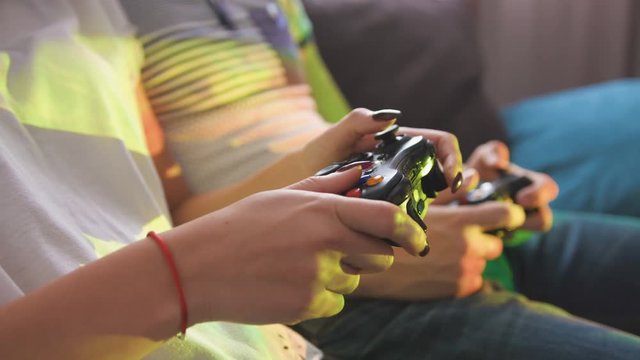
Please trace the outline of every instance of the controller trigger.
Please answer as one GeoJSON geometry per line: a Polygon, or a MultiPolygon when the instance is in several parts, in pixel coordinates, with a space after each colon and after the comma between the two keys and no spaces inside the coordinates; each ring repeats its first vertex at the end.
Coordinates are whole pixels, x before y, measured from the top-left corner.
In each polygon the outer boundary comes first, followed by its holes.
{"type": "Polygon", "coordinates": [[[427,225],[424,222],[420,216],[416,211],[414,206],[413,205],[413,200],[409,200],[406,207],[407,207],[407,214],[423,229],[426,233],[427,229],[427,225]]]}
{"type": "Polygon", "coordinates": [[[433,166],[433,167],[429,173],[421,179],[421,184],[423,192],[430,198],[435,198],[438,191],[444,190],[448,188],[447,182],[438,162],[436,161],[433,166]]]}

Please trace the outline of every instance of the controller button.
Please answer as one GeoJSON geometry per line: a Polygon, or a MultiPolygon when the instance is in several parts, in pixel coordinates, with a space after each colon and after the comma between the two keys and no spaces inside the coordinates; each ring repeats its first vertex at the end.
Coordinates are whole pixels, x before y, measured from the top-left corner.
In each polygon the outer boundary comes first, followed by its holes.
{"type": "Polygon", "coordinates": [[[347,197],[360,198],[362,195],[362,190],[359,188],[353,188],[345,193],[345,194],[347,197]]]}
{"type": "Polygon", "coordinates": [[[360,186],[362,186],[366,184],[366,183],[371,177],[372,176],[368,175],[364,174],[366,175],[362,175],[357,185],[360,186]]]}
{"type": "Polygon", "coordinates": [[[367,180],[366,183],[367,186],[372,186],[376,185],[380,183],[384,180],[384,177],[380,175],[376,175],[367,180]]]}
{"type": "Polygon", "coordinates": [[[369,161],[359,161],[351,163],[345,165],[336,171],[341,172],[343,172],[357,166],[361,166],[363,170],[369,169],[373,166],[373,162],[369,161]]]}

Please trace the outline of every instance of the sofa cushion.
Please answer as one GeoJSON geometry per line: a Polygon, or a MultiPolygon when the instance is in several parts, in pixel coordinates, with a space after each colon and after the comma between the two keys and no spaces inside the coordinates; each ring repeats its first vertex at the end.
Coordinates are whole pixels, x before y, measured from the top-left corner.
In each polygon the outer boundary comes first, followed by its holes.
{"type": "Polygon", "coordinates": [[[467,155],[478,145],[492,139],[504,140],[506,135],[496,112],[484,96],[482,90],[480,58],[475,33],[473,17],[466,0],[424,0],[420,1],[410,0],[306,0],[305,5],[313,24],[318,45],[327,65],[350,104],[355,107],[364,106],[372,109],[395,108],[402,110],[404,115],[399,124],[407,126],[437,128],[453,132],[458,136],[463,153],[467,155]]]}
{"type": "Polygon", "coordinates": [[[515,104],[504,111],[505,122],[511,147],[513,161],[525,167],[550,174],[560,184],[560,196],[551,206],[560,209],[601,212],[605,213],[640,216],[640,79],[629,79],[604,83],[535,98],[515,104]]]}

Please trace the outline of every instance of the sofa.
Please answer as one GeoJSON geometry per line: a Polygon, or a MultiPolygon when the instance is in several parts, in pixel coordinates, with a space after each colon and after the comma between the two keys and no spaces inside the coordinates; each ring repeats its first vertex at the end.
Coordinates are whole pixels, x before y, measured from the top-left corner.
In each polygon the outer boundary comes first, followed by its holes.
{"type": "Polygon", "coordinates": [[[496,139],[506,142],[511,150],[512,161],[530,169],[550,174],[560,185],[560,196],[551,204],[555,209],[604,213],[635,217],[640,216],[640,162],[636,159],[640,146],[640,79],[623,79],[557,92],[523,100],[500,110],[490,103],[483,91],[482,64],[476,34],[472,1],[465,0],[394,0],[305,0],[305,6],[313,24],[317,43],[323,58],[347,100],[353,107],[362,106],[374,109],[391,107],[401,109],[404,115],[400,121],[401,125],[442,129],[457,134],[464,157],[468,156],[475,147],[489,140],[496,139]]]}

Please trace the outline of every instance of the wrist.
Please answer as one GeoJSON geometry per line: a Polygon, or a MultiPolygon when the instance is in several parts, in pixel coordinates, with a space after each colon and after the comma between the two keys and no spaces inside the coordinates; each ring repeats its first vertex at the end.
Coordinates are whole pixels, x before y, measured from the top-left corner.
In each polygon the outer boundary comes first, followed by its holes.
{"type": "Polygon", "coordinates": [[[140,328],[135,335],[141,334],[157,340],[170,338],[178,334],[181,326],[181,308],[174,281],[167,267],[166,260],[158,246],[151,239],[147,238],[132,245],[144,254],[136,257],[136,261],[142,265],[138,272],[138,276],[142,282],[134,283],[130,285],[131,290],[143,301],[136,301],[136,307],[131,309],[131,315],[135,318],[145,317],[148,321],[141,320],[140,328]]]}
{"type": "MultiPolygon", "coordinates": [[[[209,222],[203,226],[197,225],[204,219],[200,218],[160,234],[172,251],[175,263],[180,275],[188,313],[187,326],[206,321],[212,321],[223,320],[225,306],[222,302],[229,292],[223,281],[225,276],[223,269],[232,268],[233,264],[225,264],[227,257],[222,252],[217,251],[218,247],[224,248],[220,241],[216,241],[217,245],[213,244],[212,238],[224,239],[224,233],[217,236],[213,234],[211,228],[216,228],[209,222]],[[213,296],[207,296],[207,289],[213,289],[220,290],[213,296]]],[[[179,302],[174,283],[172,297],[174,304],[174,325],[174,329],[178,329],[181,320],[179,302]]],[[[167,273],[167,279],[171,276],[167,273]]]]}
{"type": "Polygon", "coordinates": [[[180,272],[177,266],[171,249],[162,237],[155,233],[155,231],[148,231],[147,238],[154,242],[158,247],[162,254],[165,261],[166,267],[171,276],[176,290],[176,294],[178,298],[178,302],[180,309],[180,333],[182,337],[186,336],[186,331],[189,318],[187,304],[185,296],[184,288],[180,272]]]}

